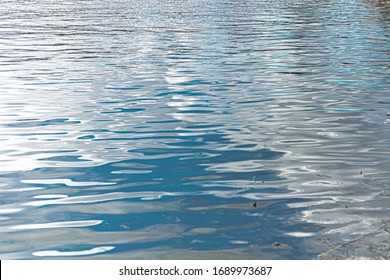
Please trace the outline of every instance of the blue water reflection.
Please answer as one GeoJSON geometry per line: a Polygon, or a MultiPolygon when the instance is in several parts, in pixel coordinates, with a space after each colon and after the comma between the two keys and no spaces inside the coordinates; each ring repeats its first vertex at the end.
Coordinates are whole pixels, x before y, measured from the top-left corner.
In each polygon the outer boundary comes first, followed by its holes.
{"type": "Polygon", "coordinates": [[[390,123],[390,51],[389,6],[382,1],[368,0],[291,1],[155,0],[30,1],[3,1],[0,7],[0,213],[0,257],[8,259],[51,258],[172,259],[182,258],[239,259],[387,258],[389,253],[375,245],[388,241],[388,219],[390,123]],[[366,234],[370,237],[336,251],[329,251],[334,247],[366,234]]]}

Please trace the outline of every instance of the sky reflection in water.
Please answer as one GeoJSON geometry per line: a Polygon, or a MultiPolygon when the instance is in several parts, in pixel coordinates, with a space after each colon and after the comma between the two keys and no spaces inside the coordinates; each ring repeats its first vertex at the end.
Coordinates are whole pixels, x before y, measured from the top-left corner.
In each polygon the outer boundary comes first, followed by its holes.
{"type": "Polygon", "coordinates": [[[155,1],[122,0],[112,1],[4,1],[0,8],[0,178],[0,258],[136,258],[247,258],[296,259],[388,256],[388,252],[375,248],[367,249],[366,244],[388,240],[389,195],[390,55],[389,10],[378,1],[314,1],[222,1],[217,0],[155,1]],[[338,244],[374,232],[360,247],[351,247],[326,255],[319,255],[338,244]]]}

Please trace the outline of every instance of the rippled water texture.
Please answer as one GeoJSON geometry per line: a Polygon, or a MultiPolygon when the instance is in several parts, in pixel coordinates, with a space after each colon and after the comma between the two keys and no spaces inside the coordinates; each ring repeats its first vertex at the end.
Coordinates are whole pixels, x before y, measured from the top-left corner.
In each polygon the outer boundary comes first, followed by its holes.
{"type": "Polygon", "coordinates": [[[356,0],[247,1],[221,0],[28,0],[0,0],[0,257],[8,259],[48,258],[157,259],[205,258],[292,259],[335,258],[390,258],[390,1],[356,0]]]}

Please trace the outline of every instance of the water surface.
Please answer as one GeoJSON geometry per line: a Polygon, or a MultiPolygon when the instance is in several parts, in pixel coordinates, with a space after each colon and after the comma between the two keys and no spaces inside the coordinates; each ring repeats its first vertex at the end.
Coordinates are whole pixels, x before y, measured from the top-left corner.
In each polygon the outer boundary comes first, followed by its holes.
{"type": "Polygon", "coordinates": [[[390,8],[386,1],[342,0],[265,1],[193,0],[117,0],[113,1],[93,0],[28,0],[15,1],[1,0],[0,12],[0,257],[4,259],[57,258],[148,259],[213,258],[280,259],[346,258],[389,258],[390,106],[390,8]],[[334,247],[366,235],[357,242],[325,254],[334,247]]]}

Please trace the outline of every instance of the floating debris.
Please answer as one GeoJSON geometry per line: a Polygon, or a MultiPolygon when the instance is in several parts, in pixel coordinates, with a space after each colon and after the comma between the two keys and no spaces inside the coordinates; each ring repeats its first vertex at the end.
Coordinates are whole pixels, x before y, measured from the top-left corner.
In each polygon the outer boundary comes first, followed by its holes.
{"type": "Polygon", "coordinates": [[[287,244],[276,242],[272,244],[272,247],[275,248],[281,249],[285,249],[289,247],[289,245],[287,244]]]}

